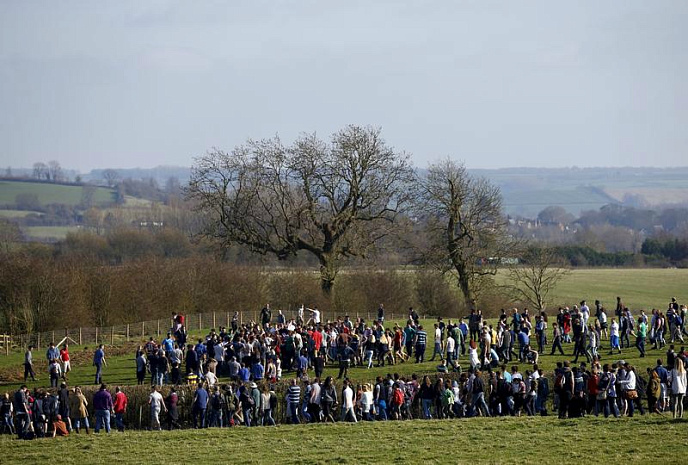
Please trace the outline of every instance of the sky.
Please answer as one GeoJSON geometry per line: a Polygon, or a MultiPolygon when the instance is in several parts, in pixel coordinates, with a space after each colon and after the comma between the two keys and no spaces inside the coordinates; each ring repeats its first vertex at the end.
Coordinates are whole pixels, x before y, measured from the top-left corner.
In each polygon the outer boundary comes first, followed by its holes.
{"type": "Polygon", "coordinates": [[[325,139],[346,124],[379,126],[388,144],[411,154],[414,164],[419,167],[448,156],[463,160],[468,168],[599,166],[687,166],[688,158],[688,1],[455,1],[217,1],[127,0],[108,1],[4,0],[0,2],[0,167],[30,167],[37,161],[58,160],[63,167],[80,170],[174,165],[187,166],[213,147],[229,150],[247,140],[279,135],[285,142],[313,131],[325,139]]]}

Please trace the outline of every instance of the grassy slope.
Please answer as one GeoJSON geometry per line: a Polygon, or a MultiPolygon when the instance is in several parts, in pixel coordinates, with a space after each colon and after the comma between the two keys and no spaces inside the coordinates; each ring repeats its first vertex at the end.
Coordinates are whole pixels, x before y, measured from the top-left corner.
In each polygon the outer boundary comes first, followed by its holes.
{"type": "MultiPolygon", "coordinates": [[[[33,194],[37,195],[39,202],[44,205],[49,204],[64,204],[73,206],[81,203],[83,187],[79,186],[75,186],[43,183],[0,181],[0,204],[13,204],[17,195],[24,193],[33,194]]],[[[113,202],[113,193],[112,189],[101,187],[97,187],[93,200],[94,204],[99,205],[109,204],[113,202]]]]}
{"type": "Polygon", "coordinates": [[[677,297],[680,303],[688,300],[688,269],[575,269],[559,283],[548,300],[555,306],[561,304],[571,305],[576,304],[583,299],[587,299],[589,306],[593,307],[595,298],[601,300],[608,309],[614,309],[616,304],[616,296],[621,296],[624,303],[634,311],[642,309],[648,310],[654,308],[666,310],[671,297],[677,297]]]}
{"type": "Polygon", "coordinates": [[[578,462],[603,457],[605,462],[646,463],[684,463],[686,421],[673,421],[665,417],[610,419],[587,417],[582,419],[561,421],[553,417],[515,418],[369,423],[357,424],[281,426],[274,428],[188,430],[169,432],[135,432],[94,435],[79,435],[53,440],[39,440],[28,443],[1,437],[0,442],[6,464],[37,463],[54,460],[58,440],[60,463],[71,464],[141,463],[144,457],[148,463],[160,463],[172,460],[176,463],[187,463],[203,456],[222,457],[232,463],[407,463],[455,463],[469,460],[474,463],[546,463],[578,462]],[[664,439],[657,440],[659,432],[664,439]]]}

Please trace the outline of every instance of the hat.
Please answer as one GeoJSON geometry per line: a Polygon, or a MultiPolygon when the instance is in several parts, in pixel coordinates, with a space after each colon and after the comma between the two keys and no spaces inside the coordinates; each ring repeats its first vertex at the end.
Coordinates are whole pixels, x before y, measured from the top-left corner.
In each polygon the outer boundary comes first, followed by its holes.
{"type": "Polygon", "coordinates": [[[251,388],[254,389],[252,388],[257,388],[257,384],[254,382],[253,381],[250,385],[251,388]]]}

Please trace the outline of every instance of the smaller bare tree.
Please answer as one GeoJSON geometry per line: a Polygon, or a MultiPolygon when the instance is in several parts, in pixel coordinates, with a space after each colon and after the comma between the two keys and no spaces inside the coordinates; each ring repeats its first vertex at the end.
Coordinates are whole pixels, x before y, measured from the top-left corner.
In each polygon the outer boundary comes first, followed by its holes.
{"type": "Polygon", "coordinates": [[[36,162],[33,166],[33,177],[38,180],[49,179],[49,174],[48,167],[45,163],[41,162],[36,162]]]}
{"type": "Polygon", "coordinates": [[[541,311],[546,308],[548,294],[554,289],[560,280],[570,272],[563,260],[558,256],[552,248],[531,246],[522,255],[522,263],[510,265],[508,279],[508,287],[513,297],[528,304],[541,311]]]}
{"type": "Polygon", "coordinates": [[[64,174],[61,166],[59,162],[55,160],[49,161],[47,166],[48,170],[48,179],[54,182],[58,182],[63,180],[64,174]]]}
{"type": "Polygon", "coordinates": [[[107,169],[103,171],[102,175],[108,186],[109,187],[113,187],[120,181],[120,177],[118,172],[116,170],[112,169],[107,169]]]}

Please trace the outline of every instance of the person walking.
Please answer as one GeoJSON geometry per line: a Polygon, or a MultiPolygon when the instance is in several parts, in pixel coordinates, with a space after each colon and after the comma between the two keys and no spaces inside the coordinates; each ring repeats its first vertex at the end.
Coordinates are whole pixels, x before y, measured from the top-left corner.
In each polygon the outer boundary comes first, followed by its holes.
{"type": "Polygon", "coordinates": [[[423,330],[423,326],[420,325],[415,335],[415,353],[416,363],[420,363],[424,361],[424,356],[427,340],[427,333],[423,330]]]}
{"type": "Polygon", "coordinates": [[[33,366],[33,353],[32,355],[33,346],[29,345],[25,353],[24,358],[24,382],[26,383],[29,375],[33,381],[39,381],[35,376],[35,372],[33,366]]]}
{"type": "Polygon", "coordinates": [[[561,355],[565,355],[562,346],[562,335],[560,327],[557,323],[552,323],[553,333],[552,349],[550,355],[554,355],[556,350],[558,349],[561,355]]]}
{"type": "Polygon", "coordinates": [[[118,432],[124,432],[125,428],[123,419],[126,412],[128,402],[128,398],[118,385],[115,389],[115,395],[113,405],[113,409],[115,417],[115,421],[118,432]]]}
{"type": "Polygon", "coordinates": [[[102,384],[102,369],[103,365],[107,366],[107,361],[106,363],[104,348],[103,344],[100,344],[98,348],[94,353],[93,364],[96,367],[95,380],[94,384],[102,384]]]}
{"type": "Polygon", "coordinates": [[[89,434],[89,422],[88,418],[89,416],[87,408],[88,407],[88,403],[81,389],[78,385],[74,390],[73,394],[69,396],[71,420],[72,420],[72,425],[78,434],[82,425],[85,428],[86,434],[89,434]]]}
{"type": "Polygon", "coordinates": [[[195,429],[200,428],[206,428],[206,413],[209,397],[208,393],[201,383],[195,391],[192,407],[193,428],[195,429]]]}
{"type": "Polygon", "coordinates": [[[101,428],[105,428],[106,433],[110,433],[111,426],[110,425],[111,414],[114,408],[112,397],[105,384],[101,384],[99,391],[93,396],[93,405],[96,417],[95,433],[99,433],[101,428]]]}
{"type": "Polygon", "coordinates": [[[154,384],[151,388],[151,393],[148,402],[150,407],[151,421],[151,430],[161,430],[160,417],[161,411],[167,412],[167,408],[165,404],[164,400],[162,396],[158,391],[158,387],[154,384]]]}
{"type": "Polygon", "coordinates": [[[669,382],[671,390],[671,394],[673,418],[682,418],[683,414],[683,402],[686,394],[687,382],[687,376],[684,362],[681,358],[677,358],[674,364],[674,366],[669,375],[669,382]]]}
{"type": "Polygon", "coordinates": [[[179,420],[178,405],[179,398],[175,387],[171,387],[168,395],[165,402],[166,403],[167,411],[168,428],[170,431],[174,428],[180,429],[181,427],[178,421],[179,420]]]}

